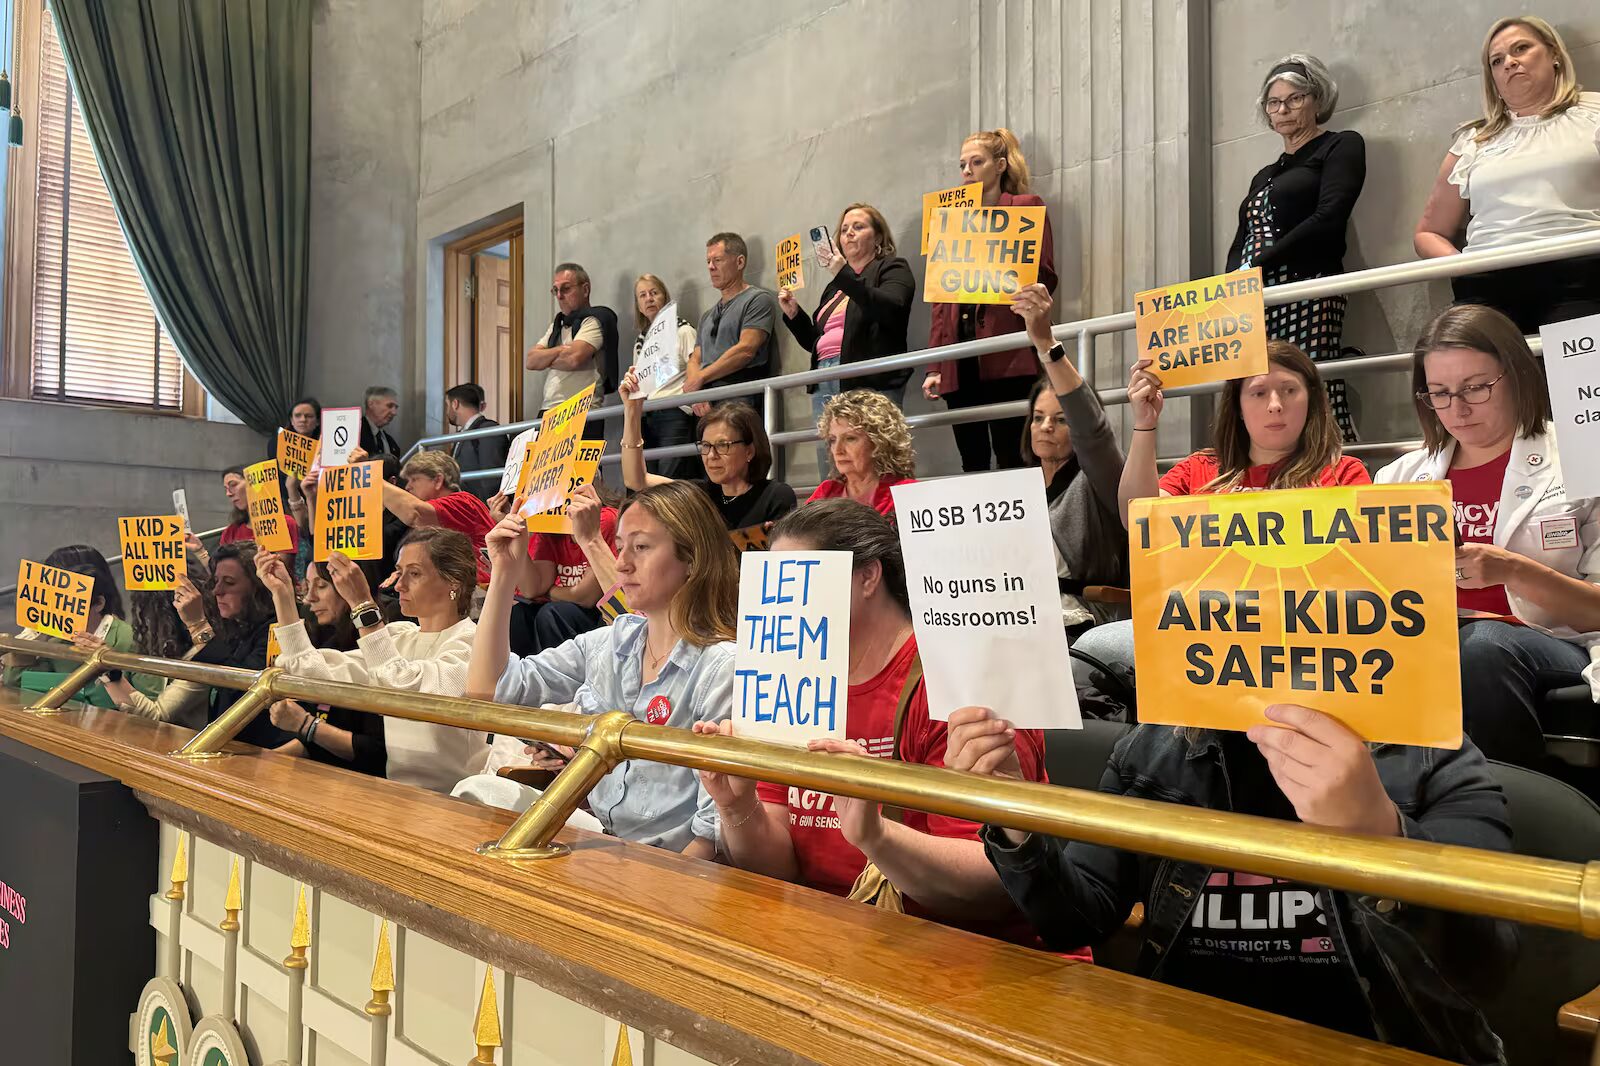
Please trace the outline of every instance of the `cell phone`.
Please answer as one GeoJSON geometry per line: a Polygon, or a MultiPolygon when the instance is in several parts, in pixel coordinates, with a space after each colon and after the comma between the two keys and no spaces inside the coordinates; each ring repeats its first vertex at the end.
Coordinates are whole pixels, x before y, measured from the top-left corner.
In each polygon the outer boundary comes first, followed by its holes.
{"type": "Polygon", "coordinates": [[[820,249],[825,248],[831,253],[835,253],[833,242],[828,228],[824,225],[812,227],[809,232],[809,236],[814,248],[820,249]]]}
{"type": "Polygon", "coordinates": [[[522,738],[527,746],[537,749],[550,758],[565,762],[569,760],[570,756],[546,742],[522,738]]]}

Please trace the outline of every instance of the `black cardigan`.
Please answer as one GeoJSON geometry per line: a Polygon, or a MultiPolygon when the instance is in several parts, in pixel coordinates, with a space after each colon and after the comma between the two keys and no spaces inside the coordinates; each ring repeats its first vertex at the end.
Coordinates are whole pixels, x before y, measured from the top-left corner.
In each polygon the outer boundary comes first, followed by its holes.
{"type": "MultiPolygon", "coordinates": [[[[859,276],[846,263],[823,290],[817,308],[824,308],[838,291],[848,296],[840,357],[841,364],[905,353],[908,349],[907,328],[916,288],[915,279],[905,258],[895,257],[874,259],[859,276]]],[[[784,323],[797,342],[812,355],[811,367],[817,366],[816,347],[821,331],[803,307],[792,317],[784,316],[784,323]]],[[[842,385],[890,390],[902,389],[912,373],[908,369],[846,380],[842,385]]]]}
{"type": "Polygon", "coordinates": [[[1354,131],[1325,131],[1292,154],[1286,153],[1256,174],[1239,208],[1239,225],[1227,258],[1227,270],[1238,269],[1249,231],[1247,216],[1251,201],[1270,180],[1275,242],[1256,262],[1268,276],[1281,263],[1289,266],[1291,280],[1341,273],[1349,219],[1366,177],[1365,147],[1361,135],[1354,131]]]}

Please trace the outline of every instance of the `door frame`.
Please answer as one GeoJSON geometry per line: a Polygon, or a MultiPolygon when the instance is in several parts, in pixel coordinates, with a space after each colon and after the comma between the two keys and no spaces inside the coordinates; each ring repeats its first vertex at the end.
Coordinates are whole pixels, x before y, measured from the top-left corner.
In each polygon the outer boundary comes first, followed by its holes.
{"type": "Polygon", "coordinates": [[[524,224],[521,218],[513,218],[467,235],[444,246],[444,365],[446,378],[456,377],[445,387],[478,378],[475,355],[469,358],[467,353],[474,353],[473,335],[475,324],[467,283],[473,276],[472,260],[475,255],[504,242],[510,242],[510,278],[512,305],[510,315],[511,345],[520,362],[510,374],[511,394],[509,410],[499,413],[505,423],[523,420],[523,377],[520,360],[524,348],[523,331],[524,268],[523,259],[524,224]],[[471,373],[462,377],[458,369],[469,363],[471,373]]]}

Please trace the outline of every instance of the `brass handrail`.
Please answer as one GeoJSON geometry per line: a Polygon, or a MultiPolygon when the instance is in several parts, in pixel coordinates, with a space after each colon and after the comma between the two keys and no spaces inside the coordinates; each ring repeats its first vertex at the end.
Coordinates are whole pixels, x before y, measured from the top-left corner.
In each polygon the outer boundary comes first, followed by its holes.
{"type": "MultiPolygon", "coordinates": [[[[832,755],[740,738],[708,736],[642,722],[619,710],[594,716],[295,677],[273,668],[257,672],[106,651],[91,655],[83,649],[0,636],[0,649],[81,661],[55,708],[85,682],[78,675],[108,668],[142,671],[259,693],[254,709],[232,721],[226,714],[196,735],[179,754],[211,756],[272,698],[302,699],[436,724],[476,729],[578,747],[578,753],[547,791],[495,842],[479,850],[508,859],[539,858],[566,853],[553,836],[599,778],[624,759],[643,759],[751,778],[1192,862],[1315,883],[1350,892],[1573,931],[1600,939],[1600,862],[1578,864],[1399,838],[1386,838],[1045,784],[1011,781],[903,762],[832,755]]],[[[41,702],[55,698],[66,682],[41,702]]]]}

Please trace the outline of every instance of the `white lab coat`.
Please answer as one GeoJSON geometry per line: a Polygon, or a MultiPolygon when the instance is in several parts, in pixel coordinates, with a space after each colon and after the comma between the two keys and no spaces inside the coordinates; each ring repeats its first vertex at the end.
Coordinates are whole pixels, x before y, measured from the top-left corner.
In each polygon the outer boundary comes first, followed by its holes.
{"type": "MultiPolygon", "coordinates": [[[[1549,429],[1537,436],[1515,439],[1503,482],[1493,541],[1496,546],[1532,559],[1564,575],[1600,585],[1600,498],[1570,498],[1565,489],[1555,435],[1549,429]]],[[[1420,449],[1407,453],[1377,472],[1376,484],[1446,480],[1455,447],[1453,438],[1436,455],[1420,449]]],[[[1507,588],[1507,597],[1514,615],[1533,628],[1588,649],[1592,657],[1600,653],[1600,632],[1579,632],[1507,588]]]]}

